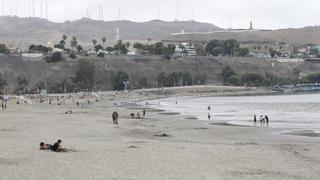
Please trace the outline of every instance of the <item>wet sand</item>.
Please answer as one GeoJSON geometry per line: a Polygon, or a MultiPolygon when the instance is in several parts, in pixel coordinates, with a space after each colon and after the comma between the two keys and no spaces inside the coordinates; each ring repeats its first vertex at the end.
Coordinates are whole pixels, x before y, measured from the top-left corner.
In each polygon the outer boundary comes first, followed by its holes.
{"type": "MultiPolygon", "coordinates": [[[[176,115],[162,113],[148,108],[144,119],[131,119],[129,114],[139,112],[142,116],[142,109],[124,102],[146,99],[145,96],[132,92],[129,97],[124,94],[119,94],[114,97],[111,93],[106,94],[102,102],[95,102],[93,97],[88,97],[93,103],[82,108],[76,106],[76,100],[84,103],[88,100],[75,97],[75,103],[70,100],[66,101],[67,105],[50,105],[46,102],[42,104],[35,102],[31,105],[27,104],[16,105],[12,100],[8,106],[8,110],[0,112],[0,144],[2,148],[0,152],[0,179],[28,179],[32,180],[45,179],[102,179],[135,179],[188,179],[192,180],[197,179],[282,179],[320,179],[320,138],[285,135],[277,133],[286,130],[261,127],[246,127],[218,125],[209,125],[209,121],[199,121],[176,115]],[[42,151],[38,150],[40,142],[53,143],[58,139],[62,139],[62,146],[76,150],[68,153],[57,153],[49,151],[42,151]],[[114,110],[120,112],[119,125],[113,125],[111,115],[114,110]],[[69,115],[63,114],[70,109],[74,112],[69,115]]],[[[152,98],[160,97],[151,95],[152,98]]]]}

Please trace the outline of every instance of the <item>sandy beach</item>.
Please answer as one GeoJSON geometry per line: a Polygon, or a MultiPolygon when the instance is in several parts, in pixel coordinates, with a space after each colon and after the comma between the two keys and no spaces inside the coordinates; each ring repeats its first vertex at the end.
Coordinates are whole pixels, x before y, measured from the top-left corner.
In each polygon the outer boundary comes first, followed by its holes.
{"type": "MultiPolygon", "coordinates": [[[[58,106],[55,99],[51,105],[46,101],[40,104],[36,98],[32,104],[16,104],[15,100],[10,101],[6,110],[0,112],[0,144],[2,148],[0,152],[0,180],[14,179],[18,180],[23,179],[29,180],[46,179],[118,179],[122,180],[170,179],[189,180],[202,179],[228,179],[277,179],[282,180],[297,179],[316,180],[320,179],[320,137],[300,136],[311,132],[280,134],[287,129],[277,129],[261,127],[229,126],[221,124],[212,124],[208,121],[198,121],[190,117],[184,117],[177,114],[164,113],[154,109],[147,109],[145,119],[130,119],[130,113],[142,112],[142,107],[128,102],[133,102],[144,99],[164,97],[164,93],[150,91],[150,96],[142,95],[141,90],[129,94],[109,92],[103,95],[103,101],[96,102],[94,96],[87,96],[80,100],[77,95],[73,99],[66,99],[64,104],[58,106]],[[39,142],[53,143],[58,139],[62,139],[62,146],[73,150],[62,154],[50,151],[39,151],[39,142]],[[116,110],[120,115],[119,120],[119,125],[112,124],[111,113],[116,110]],[[66,110],[72,110],[73,114],[65,115],[66,110]],[[85,106],[81,107],[76,105],[77,100],[85,106]],[[92,104],[86,105],[88,99],[92,104]]],[[[221,94],[246,94],[253,89],[229,90],[218,89],[201,92],[207,95],[212,93],[221,94]]],[[[182,89],[177,95],[181,96],[190,93],[190,89],[182,89]]],[[[199,93],[199,89],[194,88],[191,93],[199,93]]],[[[170,95],[175,93],[165,92],[170,95]]]]}

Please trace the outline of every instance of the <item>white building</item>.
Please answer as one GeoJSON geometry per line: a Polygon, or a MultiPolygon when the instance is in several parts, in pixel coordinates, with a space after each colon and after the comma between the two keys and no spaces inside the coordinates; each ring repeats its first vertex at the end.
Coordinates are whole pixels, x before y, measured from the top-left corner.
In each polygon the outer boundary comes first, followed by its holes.
{"type": "Polygon", "coordinates": [[[175,53],[175,55],[182,56],[195,56],[196,54],[194,45],[193,45],[190,43],[178,43],[180,44],[176,44],[175,53]]]}

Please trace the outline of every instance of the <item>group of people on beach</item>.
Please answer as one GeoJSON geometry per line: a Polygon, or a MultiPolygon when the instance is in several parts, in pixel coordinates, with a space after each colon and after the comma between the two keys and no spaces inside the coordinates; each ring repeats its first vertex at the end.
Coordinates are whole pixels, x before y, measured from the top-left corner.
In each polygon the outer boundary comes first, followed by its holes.
{"type": "MultiPolygon", "coordinates": [[[[261,125],[264,124],[270,125],[269,124],[269,117],[266,115],[260,115],[259,120],[261,125]]],[[[258,116],[254,115],[254,124],[258,123],[257,122],[257,117],[258,116]]]]}
{"type": "Polygon", "coordinates": [[[130,116],[130,118],[135,119],[133,118],[140,119],[145,118],[146,112],[146,111],[144,108],[142,111],[142,117],[138,111],[135,116],[135,113],[131,113],[130,116]]]}

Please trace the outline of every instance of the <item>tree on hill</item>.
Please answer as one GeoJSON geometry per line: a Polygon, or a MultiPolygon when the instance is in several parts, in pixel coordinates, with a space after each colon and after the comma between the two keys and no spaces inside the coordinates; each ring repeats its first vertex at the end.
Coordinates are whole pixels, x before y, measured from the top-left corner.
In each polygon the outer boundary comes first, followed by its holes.
{"type": "Polygon", "coordinates": [[[244,74],[241,78],[241,82],[243,85],[250,86],[260,86],[264,85],[265,81],[265,79],[262,75],[258,74],[250,73],[246,73],[248,74],[244,74]]]}
{"type": "Polygon", "coordinates": [[[102,37],[101,42],[102,40],[103,46],[104,47],[105,47],[106,39],[106,37],[102,37]]]}
{"type": "Polygon", "coordinates": [[[221,74],[223,79],[223,83],[226,85],[233,85],[232,83],[237,75],[237,73],[229,66],[225,66],[222,71],[221,74]]]}
{"type": "Polygon", "coordinates": [[[56,52],[54,53],[50,56],[45,57],[47,63],[53,63],[58,62],[64,60],[62,58],[62,54],[60,52],[56,52]]]}
{"type": "Polygon", "coordinates": [[[117,44],[115,46],[114,44],[113,50],[117,52],[119,54],[127,54],[128,52],[128,44],[129,46],[131,45],[127,43],[123,43],[122,40],[118,40],[117,44]]]}
{"type": "Polygon", "coordinates": [[[29,51],[34,52],[38,52],[47,53],[52,49],[42,45],[35,45],[33,44],[29,46],[29,51]]]}
{"type": "Polygon", "coordinates": [[[77,47],[77,49],[78,53],[82,53],[83,51],[83,47],[79,44],[77,47]]]}
{"type": "Polygon", "coordinates": [[[16,80],[17,80],[18,88],[19,91],[23,90],[21,91],[25,92],[26,91],[26,87],[27,87],[29,83],[28,80],[26,80],[25,76],[21,75],[23,76],[18,76],[16,80]]]}
{"type": "Polygon", "coordinates": [[[80,90],[93,90],[95,85],[96,69],[96,68],[95,64],[91,61],[83,59],[82,58],[79,62],[79,67],[76,73],[76,76],[74,80],[75,84],[77,84],[80,90]]]}
{"type": "Polygon", "coordinates": [[[113,51],[113,47],[106,47],[106,51],[109,53],[111,53],[113,51]]]}
{"type": "Polygon", "coordinates": [[[97,42],[96,38],[95,40],[94,38],[92,41],[94,48],[96,46],[97,42]]]}
{"type": "Polygon", "coordinates": [[[237,54],[242,57],[248,56],[249,54],[249,49],[247,48],[240,48],[237,50],[237,54]]]}
{"type": "Polygon", "coordinates": [[[0,44],[0,53],[5,54],[9,53],[9,49],[7,48],[5,44],[0,44]]]}
{"type": "Polygon", "coordinates": [[[77,50],[78,43],[77,38],[74,36],[73,36],[70,42],[71,46],[73,51],[75,51],[76,48],[77,50]]]}
{"type": "Polygon", "coordinates": [[[66,43],[67,38],[68,38],[66,34],[64,34],[63,33],[62,38],[59,42],[59,44],[57,44],[53,47],[61,49],[65,49],[66,43]]]}
{"type": "Polygon", "coordinates": [[[103,48],[100,44],[95,46],[95,51],[98,52],[98,51],[103,49],[103,48]]]}
{"type": "Polygon", "coordinates": [[[62,49],[65,49],[65,46],[63,44],[59,43],[60,44],[56,44],[55,43],[54,48],[62,49]]]}
{"type": "Polygon", "coordinates": [[[0,76],[0,92],[2,92],[2,91],[7,85],[7,83],[4,79],[1,73],[0,76]]]}
{"type": "Polygon", "coordinates": [[[67,37],[68,38],[66,34],[63,34],[62,36],[62,40],[66,41],[67,37]]]}
{"type": "Polygon", "coordinates": [[[233,39],[229,39],[231,40],[227,40],[224,42],[225,54],[230,56],[234,56],[236,51],[238,50],[240,45],[238,41],[233,39]]]}
{"type": "Polygon", "coordinates": [[[218,47],[220,48],[224,48],[224,41],[214,40],[211,41],[206,45],[205,50],[207,53],[208,54],[214,55],[213,54],[213,49],[218,47]]]}
{"type": "Polygon", "coordinates": [[[126,72],[122,71],[118,71],[116,75],[113,78],[113,90],[124,90],[125,88],[124,82],[129,80],[129,76],[126,72]]]}

